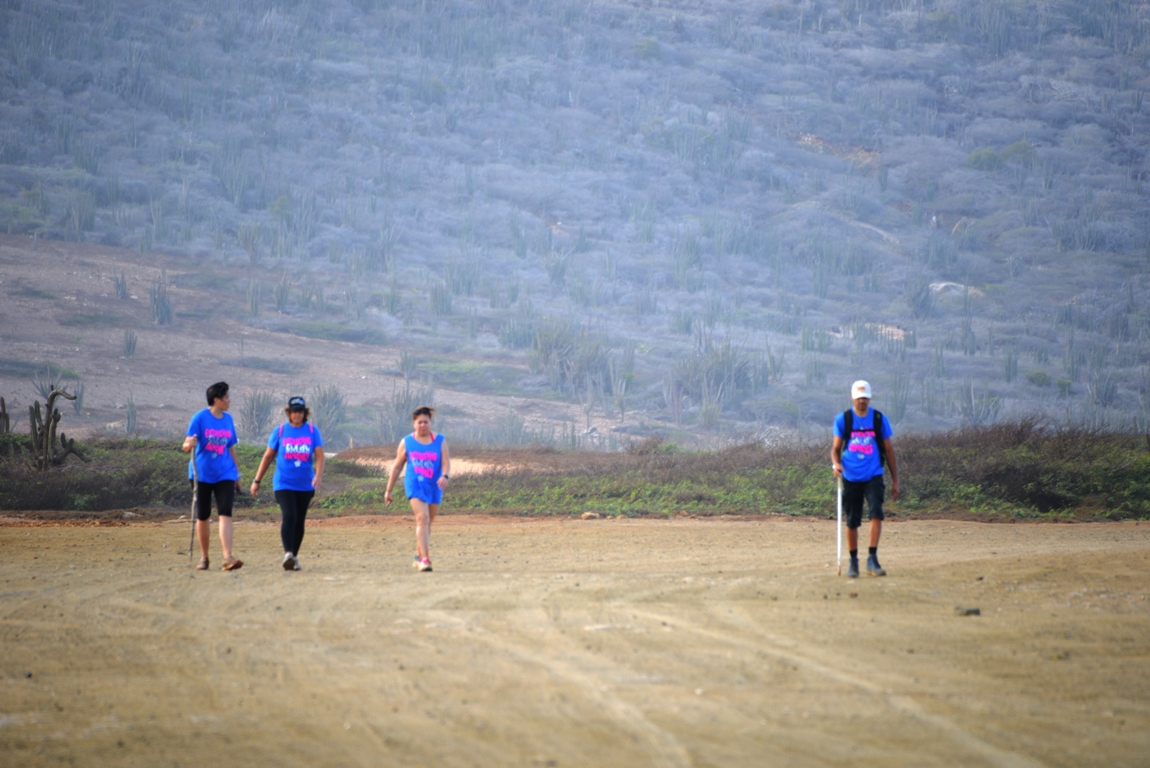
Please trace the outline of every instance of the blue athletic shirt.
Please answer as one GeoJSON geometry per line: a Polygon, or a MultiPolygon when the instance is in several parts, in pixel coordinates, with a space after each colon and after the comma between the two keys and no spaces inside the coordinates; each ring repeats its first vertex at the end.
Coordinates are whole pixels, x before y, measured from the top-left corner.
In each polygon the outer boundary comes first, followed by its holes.
{"type": "Polygon", "coordinates": [[[193,479],[192,460],[196,462],[200,483],[214,483],[239,480],[239,470],[232,458],[229,448],[238,442],[234,421],[229,413],[225,412],[217,420],[208,407],[194,414],[190,422],[186,435],[197,437],[197,443],[188,467],[188,478],[193,479]]]}
{"type": "Polygon", "coordinates": [[[315,474],[314,457],[314,449],[324,446],[320,430],[310,423],[305,423],[298,427],[294,427],[288,422],[274,429],[269,438],[267,447],[276,451],[276,466],[273,485],[274,490],[310,491],[314,490],[312,483],[315,474]]]}
{"type": "Polygon", "coordinates": [[[442,497],[442,491],[437,484],[442,472],[442,464],[443,434],[436,435],[430,444],[420,443],[412,433],[404,437],[404,442],[407,459],[405,468],[404,483],[405,492],[408,498],[417,498],[429,504],[440,504],[442,497]]]}
{"type": "MultiPolygon", "coordinates": [[[[883,474],[874,429],[874,409],[870,407],[866,416],[860,417],[857,413],[853,413],[852,435],[848,437],[844,433],[844,414],[839,412],[834,425],[834,436],[842,438],[847,442],[842,453],[843,477],[851,482],[864,482],[883,474]]],[[[884,414],[882,421],[883,432],[881,440],[889,439],[892,435],[889,418],[884,414]]]]}

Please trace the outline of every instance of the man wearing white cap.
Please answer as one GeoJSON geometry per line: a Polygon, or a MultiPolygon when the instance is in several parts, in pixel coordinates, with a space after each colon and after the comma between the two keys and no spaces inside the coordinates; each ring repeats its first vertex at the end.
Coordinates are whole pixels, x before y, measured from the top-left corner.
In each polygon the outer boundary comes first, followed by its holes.
{"type": "Polygon", "coordinates": [[[863,502],[867,504],[870,522],[867,572],[875,577],[887,575],[877,559],[877,549],[884,517],[882,509],[884,494],[884,464],[889,464],[892,481],[892,499],[899,499],[899,485],[896,459],[891,439],[892,431],[888,420],[877,410],[870,409],[871,387],[867,381],[859,380],[851,385],[853,407],[836,417],[831,455],[836,477],[842,478],[850,562],[848,578],[859,577],[858,556],[858,529],[861,525],[863,502]]]}

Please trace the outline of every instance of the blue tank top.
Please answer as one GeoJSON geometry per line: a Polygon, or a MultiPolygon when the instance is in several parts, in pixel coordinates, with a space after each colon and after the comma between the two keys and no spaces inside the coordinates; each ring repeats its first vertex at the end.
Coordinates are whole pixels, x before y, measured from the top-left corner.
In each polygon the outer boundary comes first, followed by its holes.
{"type": "Polygon", "coordinates": [[[405,492],[408,498],[417,498],[427,503],[439,504],[443,494],[437,484],[442,472],[442,459],[443,435],[438,433],[430,444],[420,443],[412,433],[404,437],[405,452],[407,457],[406,462],[404,484],[405,492]]]}

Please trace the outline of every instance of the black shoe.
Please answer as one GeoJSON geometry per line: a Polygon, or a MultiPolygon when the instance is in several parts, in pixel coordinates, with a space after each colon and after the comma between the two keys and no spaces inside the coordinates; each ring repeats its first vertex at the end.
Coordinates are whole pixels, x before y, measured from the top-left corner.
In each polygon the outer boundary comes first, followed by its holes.
{"type": "Polygon", "coordinates": [[[880,565],[877,559],[877,555],[869,555],[867,563],[867,571],[869,575],[876,576],[885,576],[886,572],[880,565]]]}
{"type": "Polygon", "coordinates": [[[858,562],[857,558],[851,558],[847,573],[847,578],[859,578],[859,571],[858,562]]]}

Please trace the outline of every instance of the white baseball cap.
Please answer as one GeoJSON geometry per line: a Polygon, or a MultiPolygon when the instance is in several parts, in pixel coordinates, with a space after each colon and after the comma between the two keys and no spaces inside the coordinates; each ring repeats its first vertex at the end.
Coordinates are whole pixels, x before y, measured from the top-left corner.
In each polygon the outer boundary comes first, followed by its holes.
{"type": "Polygon", "coordinates": [[[851,399],[865,398],[872,399],[871,388],[868,382],[864,380],[858,380],[853,383],[851,387],[851,399]]]}

